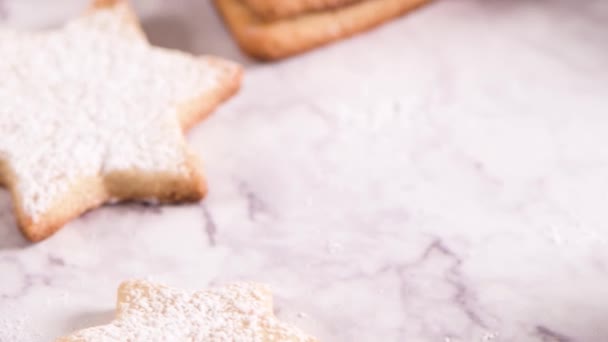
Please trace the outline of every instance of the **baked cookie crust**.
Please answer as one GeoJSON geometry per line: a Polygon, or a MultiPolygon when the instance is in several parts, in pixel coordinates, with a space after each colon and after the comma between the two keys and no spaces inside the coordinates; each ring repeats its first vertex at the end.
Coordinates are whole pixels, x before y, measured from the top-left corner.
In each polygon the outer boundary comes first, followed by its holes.
{"type": "Polygon", "coordinates": [[[427,2],[429,0],[368,0],[357,2],[341,7],[318,12],[312,12],[293,17],[271,21],[267,21],[241,0],[214,0],[216,5],[239,45],[243,51],[252,56],[264,60],[274,60],[295,55],[312,49],[353,35],[368,30],[403,14],[427,2]]]}

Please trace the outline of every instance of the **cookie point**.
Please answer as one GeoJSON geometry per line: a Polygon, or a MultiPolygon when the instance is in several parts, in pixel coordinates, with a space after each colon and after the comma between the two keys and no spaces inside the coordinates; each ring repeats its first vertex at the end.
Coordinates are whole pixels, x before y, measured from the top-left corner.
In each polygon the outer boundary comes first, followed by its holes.
{"type": "Polygon", "coordinates": [[[52,229],[46,229],[34,224],[30,218],[24,218],[25,222],[20,222],[19,225],[21,231],[24,237],[30,241],[35,243],[43,240],[50,236],[55,231],[52,229]]]}

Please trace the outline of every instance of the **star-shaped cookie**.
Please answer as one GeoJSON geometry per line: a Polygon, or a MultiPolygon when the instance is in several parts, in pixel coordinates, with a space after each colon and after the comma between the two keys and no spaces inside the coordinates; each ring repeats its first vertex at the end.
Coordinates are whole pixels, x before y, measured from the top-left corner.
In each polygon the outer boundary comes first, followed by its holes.
{"type": "Polygon", "coordinates": [[[150,342],[154,341],[175,342],[316,342],[317,340],[305,334],[298,329],[277,319],[273,313],[273,306],[271,293],[267,287],[253,283],[239,283],[199,292],[190,292],[171,288],[144,281],[130,281],[122,284],[118,291],[116,319],[110,324],[86,329],[65,337],[60,338],[55,342],[150,342]]]}
{"type": "Polygon", "coordinates": [[[199,57],[151,46],[147,41],[132,10],[126,0],[97,0],[89,12],[56,31],[25,32],[0,28],[0,183],[11,191],[18,224],[29,239],[36,241],[46,238],[71,219],[90,209],[109,201],[136,200],[152,200],[162,202],[192,201],[201,199],[207,190],[198,161],[185,142],[183,132],[201,120],[220,103],[234,93],[240,85],[241,69],[237,64],[212,57],[199,57]]]}

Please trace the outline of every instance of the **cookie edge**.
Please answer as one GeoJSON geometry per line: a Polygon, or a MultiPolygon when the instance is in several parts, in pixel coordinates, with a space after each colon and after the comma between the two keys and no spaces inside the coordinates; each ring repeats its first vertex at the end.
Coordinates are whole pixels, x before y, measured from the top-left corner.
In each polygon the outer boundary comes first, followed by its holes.
{"type": "Polygon", "coordinates": [[[299,16],[294,18],[266,23],[256,16],[254,12],[238,0],[214,0],[215,6],[243,52],[259,60],[268,61],[281,59],[303,53],[328,44],[369,30],[387,22],[427,3],[432,0],[371,0],[353,4],[343,8],[299,16]]]}
{"type": "Polygon", "coordinates": [[[258,16],[265,21],[272,21],[284,19],[313,12],[317,12],[331,9],[335,9],[343,6],[352,4],[363,0],[292,0],[288,1],[280,0],[240,0],[243,2],[258,16]]]}

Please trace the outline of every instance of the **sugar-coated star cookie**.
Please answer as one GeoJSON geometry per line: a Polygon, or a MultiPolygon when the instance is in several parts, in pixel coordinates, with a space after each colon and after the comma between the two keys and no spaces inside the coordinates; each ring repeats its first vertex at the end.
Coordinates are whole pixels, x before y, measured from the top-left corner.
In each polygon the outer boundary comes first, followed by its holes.
{"type": "Polygon", "coordinates": [[[151,46],[147,41],[132,10],[126,0],[97,0],[89,12],[58,30],[38,32],[21,32],[0,28],[0,183],[11,191],[18,224],[29,239],[36,241],[46,238],[71,219],[90,209],[109,201],[152,199],[161,202],[192,201],[201,199],[207,190],[198,160],[185,142],[183,132],[201,120],[220,103],[235,92],[240,84],[241,69],[237,64],[212,57],[199,57],[151,46]]]}
{"type": "Polygon", "coordinates": [[[317,340],[305,334],[298,329],[277,319],[273,313],[272,297],[268,288],[262,285],[251,283],[239,283],[204,291],[192,292],[180,290],[144,281],[130,281],[122,284],[118,291],[117,317],[111,324],[86,329],[65,337],[60,338],[55,342],[182,342],[186,341],[193,342],[316,342],[317,340]]]}

